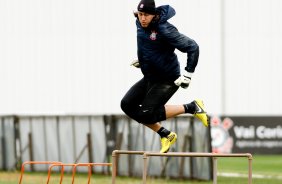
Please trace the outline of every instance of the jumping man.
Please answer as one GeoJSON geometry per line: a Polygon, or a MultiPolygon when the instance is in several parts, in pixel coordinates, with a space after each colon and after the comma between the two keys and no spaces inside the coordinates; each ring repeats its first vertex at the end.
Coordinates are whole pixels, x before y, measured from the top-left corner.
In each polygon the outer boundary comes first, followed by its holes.
{"type": "Polygon", "coordinates": [[[177,139],[177,134],[168,130],[161,126],[160,122],[178,115],[186,113],[192,114],[199,119],[200,119],[204,126],[208,127],[208,117],[201,100],[195,100],[190,103],[178,105],[166,105],[167,101],[175,94],[179,87],[187,89],[198,62],[199,52],[199,46],[195,41],[178,32],[177,28],[167,21],[175,15],[175,11],[170,5],[161,6],[156,8],[154,0],[141,0],[137,7],[137,12],[135,13],[137,30],[138,61],[132,65],[140,67],[143,74],[143,78],[133,85],[125,95],[121,101],[121,108],[129,117],[148,127],[160,135],[161,145],[160,153],[166,153],[177,139]],[[185,68],[185,72],[181,75],[179,62],[176,54],[174,53],[175,49],[187,54],[187,63],[185,68]]]}

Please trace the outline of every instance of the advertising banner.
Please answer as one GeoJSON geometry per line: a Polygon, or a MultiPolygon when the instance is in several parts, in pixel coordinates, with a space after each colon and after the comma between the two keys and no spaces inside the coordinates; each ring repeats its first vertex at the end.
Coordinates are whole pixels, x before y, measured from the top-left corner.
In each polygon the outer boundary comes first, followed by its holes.
{"type": "Polygon", "coordinates": [[[243,117],[235,116],[233,117],[220,117],[222,118],[214,117],[211,120],[211,125],[212,147],[214,152],[227,153],[240,153],[265,154],[282,154],[282,117],[243,117]]]}

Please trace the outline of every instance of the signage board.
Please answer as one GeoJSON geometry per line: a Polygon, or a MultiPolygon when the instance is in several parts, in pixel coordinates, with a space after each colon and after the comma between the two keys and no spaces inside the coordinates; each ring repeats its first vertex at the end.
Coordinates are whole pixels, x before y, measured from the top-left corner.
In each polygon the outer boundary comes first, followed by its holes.
{"type": "Polygon", "coordinates": [[[258,154],[282,154],[282,117],[243,117],[235,116],[233,117],[213,117],[211,120],[211,125],[212,147],[214,152],[229,153],[246,153],[246,152],[258,154]]]}

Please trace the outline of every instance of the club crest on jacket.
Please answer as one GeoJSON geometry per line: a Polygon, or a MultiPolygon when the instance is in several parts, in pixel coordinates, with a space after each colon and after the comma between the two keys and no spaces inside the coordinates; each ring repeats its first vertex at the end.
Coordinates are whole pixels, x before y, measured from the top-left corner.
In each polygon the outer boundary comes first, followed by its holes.
{"type": "Polygon", "coordinates": [[[150,37],[151,40],[156,40],[157,32],[156,31],[152,31],[150,37]]]}

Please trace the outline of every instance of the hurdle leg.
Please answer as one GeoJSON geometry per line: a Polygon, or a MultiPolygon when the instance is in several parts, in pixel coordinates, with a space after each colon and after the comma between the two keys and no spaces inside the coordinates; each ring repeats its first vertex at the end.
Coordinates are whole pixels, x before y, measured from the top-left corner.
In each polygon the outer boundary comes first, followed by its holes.
{"type": "Polygon", "coordinates": [[[213,157],[212,160],[213,158],[213,184],[217,184],[217,157],[213,157]]]}
{"type": "Polygon", "coordinates": [[[116,184],[115,183],[117,172],[117,156],[116,152],[113,152],[112,155],[112,184],[116,184]]]}
{"type": "Polygon", "coordinates": [[[64,166],[61,166],[61,173],[60,180],[60,184],[62,184],[64,175],[64,166]]]}
{"type": "Polygon", "coordinates": [[[19,183],[20,184],[22,183],[22,181],[24,170],[25,163],[23,163],[21,169],[21,171],[19,183]]]}
{"type": "Polygon", "coordinates": [[[77,165],[75,165],[74,167],[73,165],[72,176],[72,184],[74,184],[75,177],[76,171],[76,169],[77,165]]]}
{"type": "Polygon", "coordinates": [[[88,166],[88,184],[90,184],[92,172],[92,167],[90,166],[88,166]]]}
{"type": "Polygon", "coordinates": [[[248,179],[248,184],[252,184],[252,157],[251,156],[248,158],[249,162],[249,166],[248,179]]]}
{"type": "Polygon", "coordinates": [[[143,184],[146,184],[147,168],[148,166],[147,167],[148,157],[145,153],[143,156],[143,163],[144,161],[143,170],[143,184]]]}

